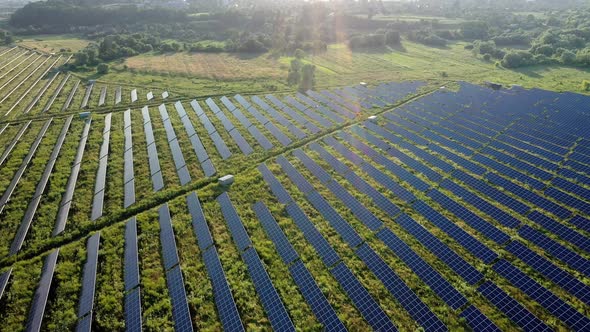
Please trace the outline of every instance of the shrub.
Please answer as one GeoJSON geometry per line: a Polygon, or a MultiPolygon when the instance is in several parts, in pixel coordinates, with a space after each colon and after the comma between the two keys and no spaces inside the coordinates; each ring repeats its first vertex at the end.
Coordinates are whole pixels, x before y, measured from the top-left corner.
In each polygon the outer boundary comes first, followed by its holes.
{"type": "Polygon", "coordinates": [[[97,66],[97,73],[103,75],[103,74],[107,74],[109,71],[109,66],[107,65],[108,64],[102,63],[97,66]]]}

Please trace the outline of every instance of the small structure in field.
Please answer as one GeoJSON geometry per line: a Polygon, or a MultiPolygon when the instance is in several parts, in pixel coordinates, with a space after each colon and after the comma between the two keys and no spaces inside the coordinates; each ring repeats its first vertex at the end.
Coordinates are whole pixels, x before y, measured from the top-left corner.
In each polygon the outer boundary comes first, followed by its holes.
{"type": "Polygon", "coordinates": [[[231,186],[234,182],[234,176],[232,175],[226,175],[218,179],[218,183],[222,186],[227,187],[231,186]]]}

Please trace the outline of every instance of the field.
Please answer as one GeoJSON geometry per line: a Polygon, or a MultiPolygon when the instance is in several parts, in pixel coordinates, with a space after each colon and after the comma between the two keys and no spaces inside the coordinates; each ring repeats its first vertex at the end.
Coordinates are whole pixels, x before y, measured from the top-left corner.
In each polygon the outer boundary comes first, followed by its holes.
{"type": "Polygon", "coordinates": [[[74,36],[66,35],[42,35],[38,36],[27,36],[18,40],[17,45],[47,53],[57,53],[64,49],[69,50],[74,53],[82,49],[88,45],[89,41],[74,36]]]}
{"type": "MultiPolygon", "coordinates": [[[[587,70],[557,66],[545,66],[531,67],[517,71],[504,69],[491,62],[486,62],[473,56],[470,51],[464,50],[465,43],[452,44],[447,48],[433,48],[405,41],[403,50],[389,49],[362,52],[352,51],[343,44],[330,45],[328,51],[316,56],[310,55],[304,60],[317,66],[317,83],[319,87],[324,87],[348,85],[366,81],[377,82],[413,80],[466,81],[476,82],[491,81],[508,85],[515,84],[530,88],[535,87],[557,91],[580,91],[582,82],[588,74],[587,70]]],[[[171,56],[161,55],[144,55],[128,59],[125,63],[129,68],[140,71],[150,68],[148,74],[180,75],[179,82],[184,77],[193,76],[203,83],[209,81],[227,85],[226,89],[236,85],[237,92],[256,91],[249,87],[246,79],[257,81],[265,80],[269,84],[282,89],[291,58],[283,57],[276,60],[265,55],[248,57],[229,54],[179,54],[171,56]]],[[[104,79],[120,80],[131,74],[122,72],[107,75],[104,79]]],[[[200,95],[198,88],[191,95],[200,95]]],[[[184,89],[181,82],[179,89],[184,89]]]]}
{"type": "Polygon", "coordinates": [[[303,59],[317,66],[317,87],[300,94],[283,82],[291,58],[222,54],[143,55],[113,64],[105,76],[90,71],[64,72],[55,69],[68,58],[36,53],[22,47],[0,49],[0,133],[0,325],[3,330],[71,331],[77,328],[96,331],[245,330],[453,331],[582,330],[590,329],[590,226],[590,96],[565,91],[577,91],[587,72],[573,68],[545,67],[512,72],[473,57],[460,43],[440,50],[404,41],[404,49],[353,53],[343,45],[331,45],[326,53],[303,59]],[[484,80],[524,86],[494,90],[478,84],[484,80]],[[233,174],[233,184],[222,184],[217,178],[233,174]]]}

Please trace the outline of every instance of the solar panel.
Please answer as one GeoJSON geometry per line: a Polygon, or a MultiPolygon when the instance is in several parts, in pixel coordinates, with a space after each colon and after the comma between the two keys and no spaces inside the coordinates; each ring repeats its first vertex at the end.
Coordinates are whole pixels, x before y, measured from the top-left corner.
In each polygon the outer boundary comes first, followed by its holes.
{"type": "Polygon", "coordinates": [[[99,107],[104,105],[105,103],[106,96],[107,92],[107,88],[102,86],[99,98],[99,101],[98,105],[99,107]]]}
{"type": "Polygon", "coordinates": [[[231,152],[224,141],[221,137],[217,132],[214,133],[210,135],[210,136],[219,153],[223,160],[225,160],[229,158],[232,154],[231,152]]]}
{"type": "Polygon", "coordinates": [[[460,314],[459,317],[464,318],[471,329],[475,332],[479,332],[490,331],[488,332],[497,331],[501,331],[493,322],[489,320],[489,318],[479,311],[475,306],[471,305],[460,314]]]}
{"type": "Polygon", "coordinates": [[[240,133],[237,129],[234,128],[233,130],[229,132],[230,135],[234,140],[244,155],[250,155],[253,151],[252,147],[249,144],[240,133]]]}
{"type": "Polygon", "coordinates": [[[258,169],[266,183],[268,184],[272,192],[277,199],[279,203],[284,204],[288,203],[293,200],[290,195],[272,173],[265,164],[259,164],[258,169]]]}
{"type": "Polygon", "coordinates": [[[578,215],[573,218],[569,220],[569,223],[577,227],[578,228],[587,232],[590,232],[590,220],[581,216],[578,215]]]}
{"type": "Polygon", "coordinates": [[[406,214],[403,214],[396,218],[397,223],[401,225],[405,230],[411,234],[435,255],[448,266],[465,280],[473,285],[483,278],[483,275],[476,269],[446,245],[433,235],[429,231],[406,214]]]}
{"type": "Polygon", "coordinates": [[[336,182],[331,182],[326,185],[334,195],[340,199],[355,216],[357,218],[368,228],[373,231],[375,231],[380,228],[383,224],[379,219],[360,202],[353,196],[342,186],[336,182]]]}
{"type": "Polygon", "coordinates": [[[557,187],[565,191],[587,200],[590,200],[590,189],[587,189],[579,185],[559,177],[557,177],[552,181],[552,185],[557,187]]]}
{"type": "MultiPolygon", "coordinates": [[[[590,214],[590,204],[569,194],[559,190],[555,188],[550,188],[545,191],[546,195],[558,201],[563,203],[568,206],[572,207],[586,214],[590,214]]],[[[555,208],[552,209],[555,210],[555,208]]]]}
{"type": "Polygon", "coordinates": [[[490,281],[487,281],[479,287],[478,291],[492,303],[501,311],[507,315],[513,322],[526,331],[551,331],[551,329],[519,303],[490,281]]]}
{"type": "Polygon", "coordinates": [[[239,216],[238,215],[233,205],[227,192],[225,192],[217,197],[217,201],[221,207],[222,213],[227,224],[233,239],[239,251],[243,251],[247,248],[252,245],[249,236],[246,231],[239,216]]]}
{"type": "Polygon", "coordinates": [[[92,328],[93,313],[91,312],[86,316],[78,321],[78,323],[76,327],[76,332],[91,332],[92,328]]]}
{"type": "Polygon", "coordinates": [[[26,325],[26,331],[40,331],[42,326],[42,322],[49,294],[57,260],[59,252],[59,249],[54,249],[45,259],[42,274],[37,288],[34,295],[33,300],[26,325]]]}
{"type": "Polygon", "coordinates": [[[289,242],[289,241],[272,215],[264,203],[259,201],[252,207],[258,218],[266,233],[272,241],[279,255],[285,264],[288,265],[300,257],[289,242]]]}
{"type": "Polygon", "coordinates": [[[545,258],[538,254],[522,243],[518,241],[513,241],[506,246],[506,250],[514,255],[541,274],[561,287],[587,304],[590,304],[590,286],[586,285],[579,280],[555,265],[545,258]]]}
{"type": "Polygon", "coordinates": [[[5,291],[12,272],[12,268],[0,274],[0,299],[1,301],[4,291],[5,291]]]}
{"type": "Polygon", "coordinates": [[[345,331],[346,328],[337,315],[335,311],[329,303],[311,275],[305,266],[301,261],[297,261],[289,267],[290,273],[306,301],[308,303],[319,322],[323,324],[324,331],[345,331]]]}
{"type": "Polygon", "coordinates": [[[286,206],[286,210],[289,215],[303,234],[306,239],[314,248],[326,266],[331,266],[338,262],[341,259],[320,232],[316,229],[314,225],[295,202],[293,202],[286,206]]]}
{"type": "Polygon", "coordinates": [[[200,203],[196,192],[192,192],[186,199],[189,211],[191,215],[193,228],[197,238],[199,247],[202,251],[213,245],[213,240],[200,203]]]}
{"type": "Polygon", "coordinates": [[[562,261],[571,267],[587,276],[590,276],[590,261],[589,261],[578,254],[570,250],[538,231],[528,226],[523,226],[518,232],[521,237],[535,244],[552,256],[562,261]]]}
{"type": "Polygon", "coordinates": [[[489,264],[497,258],[499,254],[497,254],[447,218],[422,201],[419,200],[413,203],[413,208],[426,218],[429,221],[455,240],[462,246],[475,256],[481,259],[484,263],[489,264]]]}
{"type": "Polygon", "coordinates": [[[541,226],[546,230],[555,234],[572,244],[587,252],[590,252],[590,239],[583,235],[552,219],[542,214],[537,211],[535,211],[528,215],[528,219],[536,223],[541,226]]]}
{"type": "Polygon", "coordinates": [[[503,232],[463,206],[447,196],[435,189],[428,193],[428,196],[438,203],[444,208],[463,220],[467,224],[487,237],[499,244],[504,244],[510,240],[510,236],[503,232]]]}
{"type": "Polygon", "coordinates": [[[539,284],[519,269],[515,267],[507,261],[502,259],[493,266],[494,270],[508,280],[517,287],[540,304],[546,309],[565,323],[573,330],[580,331],[590,327],[590,320],[562,300],[554,294],[539,284]]]}
{"type": "Polygon", "coordinates": [[[338,232],[345,242],[347,242],[350,247],[354,248],[364,241],[361,238],[348,222],[342,218],[340,214],[316,191],[312,191],[307,196],[308,201],[318,210],[325,220],[327,220],[334,229],[338,232]]]}
{"type": "Polygon", "coordinates": [[[266,129],[270,131],[273,136],[284,146],[289,146],[292,142],[292,140],[275,126],[275,125],[270,122],[269,122],[264,125],[266,129]]]}
{"type": "Polygon", "coordinates": [[[82,282],[82,291],[79,302],[78,313],[78,317],[80,318],[93,310],[95,289],[96,283],[96,278],[100,240],[100,233],[95,233],[88,239],[87,246],[87,259],[84,268],[82,282]]]}
{"type": "Polygon", "coordinates": [[[273,148],[273,144],[269,141],[267,137],[263,135],[257,127],[253,126],[252,126],[247,129],[250,133],[256,140],[265,150],[269,150],[273,148]]]}
{"type": "Polygon", "coordinates": [[[397,329],[389,319],[383,310],[379,306],[369,293],[356,278],[345,264],[341,262],[332,269],[332,274],[340,284],[356,307],[358,309],[372,329],[376,331],[397,331],[397,329]]]}
{"type": "Polygon", "coordinates": [[[301,192],[305,194],[314,190],[314,188],[291,164],[285,157],[281,155],[275,160],[282,168],[289,178],[298,188],[301,192]]]}
{"type": "Polygon", "coordinates": [[[511,215],[491,204],[477,195],[474,194],[448,179],[441,182],[441,187],[452,192],[453,193],[482,212],[486,213],[505,226],[510,228],[514,228],[521,224],[519,221],[511,215]]]}
{"type": "Polygon", "coordinates": [[[119,104],[121,102],[121,98],[122,90],[121,86],[118,86],[115,91],[115,105],[119,104]]]}
{"type": "Polygon", "coordinates": [[[506,190],[511,192],[515,195],[535,205],[536,206],[554,214],[561,218],[565,218],[571,216],[572,212],[562,207],[535,193],[495,174],[490,173],[485,176],[490,182],[506,190]]]}
{"type": "Polygon", "coordinates": [[[211,160],[207,160],[201,163],[203,170],[203,171],[206,177],[210,177],[216,174],[216,170],[211,160]]]}
{"type": "Polygon", "coordinates": [[[142,323],[141,302],[141,298],[140,289],[136,288],[131,291],[125,295],[125,325],[126,331],[133,332],[142,332],[142,323]]]}
{"type": "Polygon", "coordinates": [[[377,237],[390,248],[391,251],[409,266],[416,275],[422,280],[444,301],[452,308],[456,310],[467,303],[466,298],[460,293],[431,266],[418,255],[403,241],[398,237],[387,227],[377,233],[377,237]]]}
{"type": "Polygon", "coordinates": [[[233,297],[215,247],[211,247],[203,253],[203,259],[212,284],[217,310],[222,324],[225,331],[243,331],[244,328],[233,297]]]}
{"type": "Polygon", "coordinates": [[[276,331],[296,331],[287,312],[262,263],[255,249],[250,248],[242,253],[242,257],[248,268],[249,273],[258,294],[272,327],[276,331]]]}
{"type": "Polygon", "coordinates": [[[388,290],[397,300],[405,310],[407,310],[411,317],[419,323],[425,330],[440,331],[447,330],[446,326],[432,312],[404,282],[365,242],[357,248],[356,253],[367,266],[384,285],[388,290]]]}
{"type": "Polygon", "coordinates": [[[126,226],[125,233],[124,270],[125,290],[128,291],[139,285],[139,266],[138,255],[137,232],[137,228],[136,217],[133,217],[127,221],[126,226]]]}
{"type": "Polygon", "coordinates": [[[146,96],[147,101],[151,101],[154,97],[153,91],[152,93],[151,91],[147,93],[146,96]]]}
{"type": "Polygon", "coordinates": [[[175,267],[166,272],[166,280],[172,304],[172,313],[176,332],[177,331],[193,331],[193,328],[186,295],[184,283],[180,266],[175,266],[175,267]]]}
{"type": "Polygon", "coordinates": [[[137,101],[138,97],[137,94],[137,90],[135,89],[134,88],[131,92],[131,101],[132,103],[137,101]]]}
{"type": "Polygon", "coordinates": [[[160,207],[159,211],[160,239],[162,250],[162,257],[165,270],[168,270],[179,263],[175,238],[174,233],[171,222],[170,214],[167,202],[160,207]]]}

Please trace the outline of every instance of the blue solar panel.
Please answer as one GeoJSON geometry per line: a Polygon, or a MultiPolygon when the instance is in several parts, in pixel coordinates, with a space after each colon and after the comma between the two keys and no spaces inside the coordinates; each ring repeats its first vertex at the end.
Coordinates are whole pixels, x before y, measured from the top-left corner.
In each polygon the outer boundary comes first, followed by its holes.
{"type": "Polygon", "coordinates": [[[186,198],[188,209],[191,215],[193,229],[198,241],[199,249],[204,250],[213,245],[213,240],[207,223],[198,197],[195,191],[186,198]]]}
{"type": "Polygon", "coordinates": [[[550,188],[545,191],[546,195],[554,199],[578,210],[583,213],[590,214],[590,204],[582,200],[564,192],[554,188],[550,188]]]}
{"type": "Polygon", "coordinates": [[[4,291],[5,291],[12,272],[12,268],[0,274],[0,299],[1,301],[4,291]]]}
{"type": "Polygon", "coordinates": [[[183,278],[180,266],[175,266],[175,267],[166,272],[166,280],[172,304],[172,313],[176,332],[177,331],[193,331],[191,316],[188,305],[183,278]]]}
{"type": "Polygon", "coordinates": [[[286,206],[286,210],[289,215],[303,234],[306,239],[314,248],[320,256],[326,266],[331,266],[338,262],[340,259],[338,255],[319,231],[315,227],[313,223],[308,218],[297,204],[293,202],[286,206]]]}
{"type": "Polygon", "coordinates": [[[390,230],[386,228],[377,233],[377,237],[391,249],[395,255],[396,255],[418,275],[436,294],[452,308],[456,310],[467,303],[466,298],[460,293],[431,266],[418,255],[403,241],[390,230]]]}
{"type": "Polygon", "coordinates": [[[289,241],[272,215],[264,203],[260,201],[253,205],[253,209],[265,231],[272,241],[279,255],[285,264],[288,265],[299,257],[297,253],[293,248],[289,241]]]}
{"type": "Polygon", "coordinates": [[[361,238],[348,222],[342,218],[340,214],[317,192],[313,191],[307,195],[308,200],[320,213],[340,235],[349,246],[354,248],[364,241],[361,238]]]}
{"type": "Polygon", "coordinates": [[[430,186],[402,167],[396,164],[376,151],[350,135],[340,131],[339,136],[347,141],[356,148],[363,152],[368,157],[377,163],[381,164],[389,171],[418,190],[423,191],[427,190],[430,186]]]}
{"type": "Polygon", "coordinates": [[[76,332],[91,332],[92,330],[93,313],[92,312],[86,316],[78,321],[78,323],[76,327],[76,332]]]}
{"type": "Polygon", "coordinates": [[[407,310],[411,317],[419,323],[425,330],[440,331],[448,330],[446,327],[404,282],[365,242],[356,251],[357,254],[374,274],[385,286],[388,290],[397,300],[405,310],[407,310]]]}
{"type": "Polygon", "coordinates": [[[541,226],[546,230],[552,233],[557,235],[563,239],[585,251],[590,253],[590,239],[583,235],[548,217],[536,211],[535,211],[528,215],[528,219],[536,223],[541,226]]]}
{"type": "Polygon", "coordinates": [[[507,315],[511,320],[525,331],[552,331],[550,328],[519,303],[490,281],[487,281],[478,288],[478,291],[497,307],[501,311],[507,315]]]}
{"type": "Polygon", "coordinates": [[[454,177],[480,192],[491,198],[492,200],[504,205],[518,213],[525,215],[530,209],[530,207],[511,197],[503,193],[499,190],[489,185],[482,180],[473,177],[465,173],[460,171],[453,172],[453,177],[454,177]]]}
{"type": "Polygon", "coordinates": [[[255,249],[251,248],[242,253],[242,257],[248,268],[249,273],[272,327],[276,331],[296,331],[288,314],[259,257],[255,249]]]}
{"type": "Polygon", "coordinates": [[[292,142],[292,140],[282,132],[273,124],[269,122],[270,123],[268,123],[264,125],[266,129],[270,131],[273,136],[284,146],[289,146],[292,142]]]}
{"type": "Polygon", "coordinates": [[[98,261],[98,253],[100,241],[100,233],[96,233],[88,239],[87,246],[87,260],[84,267],[82,282],[82,291],[79,302],[78,315],[79,318],[92,311],[94,304],[94,299],[96,280],[96,276],[98,261]]]}
{"type": "Polygon", "coordinates": [[[494,323],[489,320],[489,318],[479,311],[475,306],[471,305],[460,314],[460,317],[465,319],[470,328],[475,332],[490,332],[501,331],[494,323]]]}
{"type": "Polygon", "coordinates": [[[310,158],[301,149],[297,149],[293,151],[293,155],[297,157],[312,174],[319,179],[321,183],[326,183],[332,181],[332,177],[321,167],[310,158]]]}
{"type": "MultiPolygon", "coordinates": [[[[46,256],[43,266],[41,277],[39,284],[35,292],[26,324],[25,331],[41,331],[42,323],[54,273],[59,251],[59,249],[55,249],[50,254],[46,256]]],[[[94,284],[92,284],[93,292],[94,290],[94,284]]],[[[88,286],[83,283],[83,287],[88,286]]]]}
{"type": "Polygon", "coordinates": [[[515,228],[521,223],[516,218],[479,197],[479,196],[472,193],[463,188],[449,179],[445,179],[441,184],[441,187],[450,191],[461,198],[468,203],[472,205],[479,210],[489,215],[504,225],[510,228],[515,228]]]}
{"type": "Polygon", "coordinates": [[[530,185],[533,189],[540,190],[545,187],[544,183],[520,172],[510,167],[504,165],[500,163],[485,156],[478,154],[471,159],[496,171],[500,174],[507,176],[516,180],[524,184],[530,185]]]}
{"type": "Polygon", "coordinates": [[[216,170],[211,160],[210,159],[205,161],[204,160],[201,164],[202,169],[203,168],[204,175],[207,177],[211,177],[216,174],[217,171],[216,170]]]}
{"type": "Polygon", "coordinates": [[[580,331],[590,328],[590,320],[562,300],[554,294],[536,282],[522,271],[515,267],[506,260],[503,259],[494,265],[494,270],[508,280],[517,287],[540,304],[546,309],[565,323],[573,330],[580,331]]]}
{"type": "Polygon", "coordinates": [[[544,250],[552,256],[562,261],[571,267],[587,276],[590,276],[590,261],[589,261],[578,254],[570,250],[538,231],[528,226],[524,226],[518,232],[521,237],[532,242],[544,250]]]}
{"type": "Polygon", "coordinates": [[[465,280],[473,285],[483,278],[482,274],[446,245],[433,235],[421,225],[405,214],[403,214],[396,218],[397,223],[401,225],[404,229],[410,233],[435,255],[448,266],[465,280]]]}
{"type": "Polygon", "coordinates": [[[160,207],[159,212],[160,238],[162,249],[162,254],[163,262],[165,270],[168,270],[179,263],[179,261],[174,233],[172,227],[169,209],[167,203],[160,207]]]}
{"type": "Polygon", "coordinates": [[[124,270],[125,290],[127,291],[139,285],[139,266],[138,255],[137,232],[137,227],[136,218],[132,217],[126,224],[125,237],[125,250],[124,254],[125,258],[124,263],[124,270]]]}
{"type": "Polygon", "coordinates": [[[371,327],[376,331],[397,331],[397,329],[389,319],[383,310],[379,306],[369,293],[356,278],[345,264],[341,262],[332,269],[332,274],[338,281],[349,297],[371,327]]]}
{"type": "Polygon", "coordinates": [[[252,245],[249,237],[243,225],[241,220],[236,211],[226,191],[224,193],[217,197],[217,201],[221,207],[222,212],[225,220],[236,245],[240,251],[244,251],[248,247],[252,245]]]}
{"type": "Polygon", "coordinates": [[[319,322],[323,324],[323,328],[327,331],[346,331],[346,328],[333,309],[307,269],[301,261],[297,261],[289,267],[290,273],[306,301],[315,315],[319,322]]]}
{"type": "Polygon", "coordinates": [[[516,184],[493,173],[490,173],[485,176],[490,182],[504,189],[509,191],[527,201],[528,201],[536,206],[554,214],[561,218],[565,218],[571,216],[572,212],[564,208],[557,204],[552,202],[545,198],[539,195],[534,193],[527,189],[516,184]]]}
{"type": "Polygon", "coordinates": [[[438,203],[444,208],[453,213],[471,227],[480,232],[487,237],[499,244],[504,244],[510,240],[510,236],[503,232],[463,206],[447,196],[435,189],[429,192],[428,196],[430,197],[438,203]]]}
{"type": "Polygon", "coordinates": [[[234,128],[233,130],[229,132],[230,135],[236,143],[244,155],[250,155],[253,151],[252,147],[250,145],[244,138],[238,130],[234,128]]]}
{"type": "Polygon", "coordinates": [[[244,329],[233,297],[215,247],[211,247],[203,253],[203,259],[209,275],[213,288],[216,306],[224,330],[229,331],[243,331],[244,329]]]}
{"type": "Polygon", "coordinates": [[[556,266],[548,260],[535,252],[519,241],[512,241],[505,249],[514,255],[541,274],[561,287],[587,304],[590,304],[590,286],[586,285],[576,278],[556,266]]]}
{"type": "Polygon", "coordinates": [[[454,239],[462,246],[475,256],[481,259],[484,263],[489,264],[499,256],[496,253],[483,244],[461,228],[428,205],[422,201],[419,200],[413,203],[413,208],[421,214],[428,220],[454,239]]]}
{"type": "Polygon", "coordinates": [[[232,154],[231,152],[224,141],[221,137],[216,131],[215,133],[211,134],[210,137],[211,138],[219,153],[223,160],[225,160],[229,158],[232,154]]]}
{"type": "Polygon", "coordinates": [[[578,228],[587,232],[590,232],[590,220],[579,215],[569,220],[569,223],[577,227],[578,228]]]}
{"type": "Polygon", "coordinates": [[[552,182],[553,185],[565,191],[580,197],[587,200],[590,200],[590,189],[587,189],[579,185],[569,181],[562,178],[556,177],[552,182]]]}
{"type": "Polygon", "coordinates": [[[481,153],[489,155],[496,159],[500,162],[504,164],[509,165],[528,173],[544,181],[550,180],[553,177],[551,173],[548,172],[526,163],[520,160],[488,147],[488,148],[483,149],[481,153]]]}
{"type": "Polygon", "coordinates": [[[271,190],[277,199],[279,203],[284,204],[288,203],[293,200],[290,195],[272,173],[265,164],[260,164],[258,167],[259,172],[261,173],[266,183],[269,185],[271,190]]]}
{"type": "Polygon", "coordinates": [[[250,133],[256,140],[265,150],[269,150],[273,148],[273,143],[269,141],[267,137],[263,134],[262,134],[258,128],[254,126],[251,126],[247,129],[250,133]]]}
{"type": "Polygon", "coordinates": [[[125,295],[125,325],[126,331],[133,332],[141,332],[142,330],[141,300],[140,288],[136,288],[131,291],[125,295]]]}
{"type": "Polygon", "coordinates": [[[336,197],[338,197],[355,216],[357,218],[367,227],[374,232],[384,224],[360,202],[346,190],[346,189],[336,182],[331,182],[326,185],[336,197]]]}
{"type": "Polygon", "coordinates": [[[305,194],[310,192],[314,190],[314,187],[298,172],[284,156],[279,156],[276,161],[281,166],[283,170],[294,184],[296,185],[301,192],[305,194]]]}

